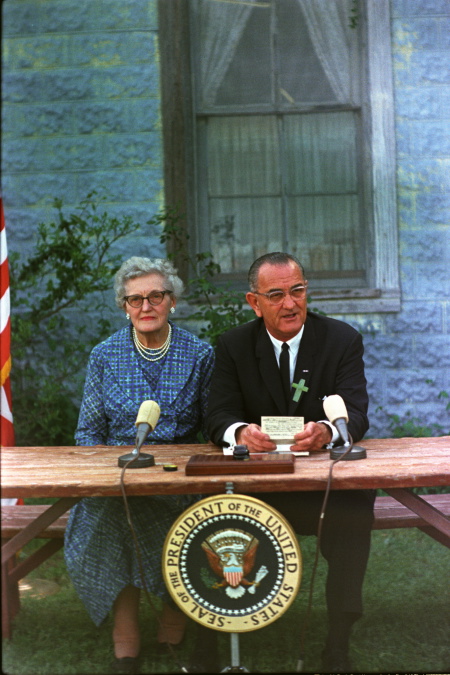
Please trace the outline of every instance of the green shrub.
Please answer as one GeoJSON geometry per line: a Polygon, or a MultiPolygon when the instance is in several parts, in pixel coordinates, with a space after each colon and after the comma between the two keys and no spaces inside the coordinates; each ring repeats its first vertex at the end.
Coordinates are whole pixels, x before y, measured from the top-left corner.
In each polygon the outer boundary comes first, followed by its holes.
{"type": "Polygon", "coordinates": [[[161,219],[163,225],[160,241],[167,246],[169,259],[177,258],[178,264],[186,265],[189,272],[186,301],[194,307],[194,312],[189,316],[190,320],[199,322],[200,326],[199,336],[214,346],[218,338],[224,331],[247,322],[255,317],[252,310],[244,306],[246,302],[244,294],[230,289],[229,285],[218,285],[216,281],[221,272],[221,266],[215,262],[210,252],[202,252],[191,255],[189,251],[189,235],[180,225],[181,215],[174,209],[166,212],[161,219]]]}
{"type": "MultiPolygon", "coordinates": [[[[113,251],[116,243],[140,227],[128,216],[113,218],[100,208],[99,200],[94,192],[88,195],[73,213],[64,214],[62,200],[54,199],[57,216],[54,222],[39,224],[34,252],[23,264],[18,253],[10,256],[12,324],[11,337],[12,368],[11,377],[16,445],[72,445],[84,377],[84,370],[91,348],[111,333],[111,326],[102,297],[104,291],[111,293],[113,275],[123,258],[113,251]]],[[[149,224],[158,225],[160,220],[156,216],[149,224]]]]}
{"type": "MultiPolygon", "coordinates": [[[[23,264],[18,253],[10,256],[12,323],[12,366],[11,376],[16,444],[20,446],[45,445],[73,445],[84,379],[85,368],[91,348],[112,333],[112,327],[102,294],[111,292],[113,275],[123,261],[115,244],[140,228],[131,217],[114,218],[100,208],[100,198],[92,191],[72,213],[65,214],[60,198],[53,201],[58,216],[53,223],[39,223],[35,250],[23,264]]],[[[244,295],[216,286],[214,279],[220,271],[211,254],[204,252],[189,257],[187,239],[179,224],[179,217],[174,210],[155,214],[147,223],[163,243],[167,243],[190,268],[187,301],[196,307],[190,319],[201,323],[200,336],[214,344],[221,332],[253,318],[253,312],[243,308],[245,300],[244,295]]]]}

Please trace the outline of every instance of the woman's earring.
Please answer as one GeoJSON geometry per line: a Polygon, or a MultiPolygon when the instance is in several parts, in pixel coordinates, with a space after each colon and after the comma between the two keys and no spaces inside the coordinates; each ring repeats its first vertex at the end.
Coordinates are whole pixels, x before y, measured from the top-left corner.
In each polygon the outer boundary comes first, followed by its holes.
{"type": "Polygon", "coordinates": [[[175,313],[175,307],[172,306],[170,310],[171,315],[172,314],[175,313]]]}
{"type": "Polygon", "coordinates": [[[127,312],[126,315],[127,320],[130,320],[130,316],[127,312]]]}

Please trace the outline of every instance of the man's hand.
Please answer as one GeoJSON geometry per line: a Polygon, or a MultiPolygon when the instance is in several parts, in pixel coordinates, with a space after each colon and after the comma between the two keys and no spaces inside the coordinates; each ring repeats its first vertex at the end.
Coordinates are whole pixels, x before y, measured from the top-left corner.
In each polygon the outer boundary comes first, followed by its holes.
{"type": "Polygon", "coordinates": [[[257,453],[268,452],[276,450],[276,444],[270,439],[269,435],[262,432],[260,426],[252,423],[247,426],[240,427],[236,432],[236,443],[240,445],[247,445],[249,452],[257,453]]]}
{"type": "Polygon", "coordinates": [[[330,428],[326,424],[313,422],[310,422],[305,425],[303,432],[296,434],[294,437],[295,444],[290,448],[292,452],[316,452],[322,450],[324,446],[331,441],[332,435],[330,428]]]}

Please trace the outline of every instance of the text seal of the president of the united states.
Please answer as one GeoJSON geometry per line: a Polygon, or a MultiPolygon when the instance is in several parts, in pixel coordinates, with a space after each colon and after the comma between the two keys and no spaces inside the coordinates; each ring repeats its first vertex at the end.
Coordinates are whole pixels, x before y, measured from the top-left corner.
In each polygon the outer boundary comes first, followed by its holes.
{"type": "Polygon", "coordinates": [[[301,553],[295,534],[289,524],[279,512],[258,499],[241,494],[222,494],[206,498],[189,507],[174,523],[165,540],[162,563],[165,583],[175,603],[190,617],[202,625],[225,632],[244,632],[259,629],[278,619],[288,608],[295,598],[300,586],[302,566],[301,553]]]}

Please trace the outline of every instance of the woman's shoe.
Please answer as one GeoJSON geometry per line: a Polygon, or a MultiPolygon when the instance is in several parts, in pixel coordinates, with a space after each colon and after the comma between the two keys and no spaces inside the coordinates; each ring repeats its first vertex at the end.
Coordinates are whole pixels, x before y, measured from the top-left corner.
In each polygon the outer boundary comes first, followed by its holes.
{"type": "Polygon", "coordinates": [[[126,657],[118,658],[116,657],[113,663],[112,668],[112,672],[116,675],[137,675],[139,668],[139,657],[126,657]]]}
{"type": "Polygon", "coordinates": [[[157,635],[157,641],[160,643],[168,643],[172,645],[179,645],[183,639],[187,621],[187,616],[180,611],[172,609],[170,606],[164,603],[160,624],[157,635]]]}

